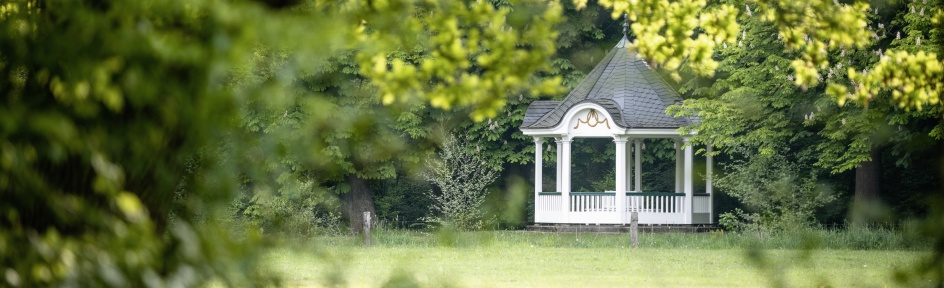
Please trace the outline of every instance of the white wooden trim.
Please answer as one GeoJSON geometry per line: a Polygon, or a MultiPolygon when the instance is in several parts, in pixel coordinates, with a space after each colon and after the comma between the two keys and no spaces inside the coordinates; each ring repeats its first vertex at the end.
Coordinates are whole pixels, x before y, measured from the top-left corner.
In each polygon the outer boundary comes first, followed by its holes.
{"type": "Polygon", "coordinates": [[[712,147],[709,143],[706,148],[706,191],[709,195],[708,199],[709,215],[709,224],[713,224],[713,195],[712,179],[713,175],[713,164],[712,147]]]}
{"type": "Polygon", "coordinates": [[[571,136],[592,137],[607,137],[624,134],[625,129],[616,125],[615,121],[608,111],[598,104],[592,103],[581,103],[570,108],[560,122],[553,128],[544,130],[553,134],[566,134],[571,136]],[[575,116],[591,109],[595,110],[598,115],[604,117],[609,127],[605,129],[596,129],[590,130],[586,133],[574,130],[575,116]]]}
{"type": "MultiPolygon", "coordinates": [[[[544,139],[541,137],[534,137],[535,150],[534,173],[534,201],[536,206],[540,199],[540,193],[543,189],[542,177],[543,169],[543,159],[542,155],[543,151],[543,145],[544,139]]],[[[542,213],[544,212],[538,209],[535,209],[535,220],[543,217],[542,213]]]]}
{"type": "MultiPolygon", "coordinates": [[[[618,128],[616,132],[609,135],[590,136],[582,135],[572,135],[578,137],[599,138],[620,135],[629,136],[633,138],[677,138],[681,136],[688,136],[680,134],[676,128],[618,128]]],[[[563,134],[567,134],[567,131],[561,131],[561,127],[566,127],[566,125],[559,125],[559,127],[539,129],[521,129],[522,133],[527,136],[555,137],[563,134]]],[[[693,131],[690,135],[695,135],[698,133],[693,131]]],[[[562,124],[565,122],[562,119],[562,124]]]]}
{"type": "Polygon", "coordinates": [[[684,204],[685,224],[692,224],[692,217],[693,185],[693,173],[692,169],[693,165],[693,147],[689,143],[690,138],[684,138],[685,144],[684,167],[685,165],[684,174],[684,187],[685,199],[684,204]]]}
{"type": "MultiPolygon", "coordinates": [[[[631,136],[633,138],[675,138],[681,136],[677,128],[624,128],[617,126],[609,112],[600,105],[593,103],[581,103],[570,108],[559,123],[555,126],[550,128],[526,129],[521,129],[522,133],[529,136],[535,136],[552,137],[560,135],[569,135],[572,137],[609,137],[621,135],[631,136]],[[589,109],[594,109],[599,116],[603,116],[609,125],[609,129],[598,130],[594,130],[588,133],[579,133],[582,131],[574,131],[573,127],[573,123],[575,116],[589,109]]],[[[697,134],[697,131],[692,131],[691,135],[697,134]]]]}
{"type": "Polygon", "coordinates": [[[543,147],[544,139],[541,137],[534,137],[535,150],[534,173],[535,180],[534,181],[534,189],[536,194],[542,192],[543,188],[543,152],[543,147]]]}
{"type": "Polygon", "coordinates": [[[625,186],[626,191],[630,191],[632,189],[633,167],[633,152],[632,145],[628,144],[631,143],[632,139],[628,139],[626,150],[626,155],[625,159],[626,167],[624,179],[625,179],[625,186]]]}
{"type": "Polygon", "coordinates": [[[675,193],[683,193],[683,172],[684,168],[683,163],[683,157],[681,141],[680,139],[675,139],[674,143],[675,153],[675,193]]]}
{"type": "Polygon", "coordinates": [[[693,196],[693,208],[692,213],[710,213],[711,207],[710,196],[693,196]]]}
{"type": "Polygon", "coordinates": [[[562,149],[562,167],[561,171],[562,177],[562,205],[564,209],[563,211],[565,216],[569,213],[571,205],[570,201],[571,183],[571,148],[572,138],[564,136],[561,137],[562,149]]]}
{"type": "Polygon", "coordinates": [[[642,142],[642,139],[635,139],[634,142],[635,172],[634,187],[635,187],[634,191],[638,192],[642,191],[642,186],[641,175],[642,165],[641,158],[642,150],[641,146],[642,142]]]}
{"type": "Polygon", "coordinates": [[[559,136],[555,138],[556,148],[556,179],[555,177],[556,185],[556,189],[554,192],[562,192],[562,143],[559,136]]]}
{"type": "Polygon", "coordinates": [[[626,147],[627,139],[623,136],[619,136],[614,139],[616,152],[615,153],[615,179],[615,194],[616,210],[613,212],[616,212],[620,224],[625,223],[625,204],[626,178],[625,180],[626,172],[626,147]]]}
{"type": "Polygon", "coordinates": [[[636,212],[639,216],[639,222],[645,224],[691,224],[686,222],[687,217],[691,217],[691,213],[684,212],[684,203],[687,197],[683,196],[627,196],[623,193],[604,195],[572,195],[568,197],[570,206],[563,206],[565,196],[554,193],[554,195],[540,195],[535,205],[535,223],[597,224],[625,224],[631,213],[636,212]],[[614,196],[620,194],[624,196],[623,210],[615,207],[619,205],[614,196]]]}
{"type": "MultiPolygon", "coordinates": [[[[683,135],[675,128],[628,128],[624,133],[624,135],[628,135],[635,138],[676,138],[683,135]]],[[[692,132],[691,136],[698,133],[692,132]]]]}

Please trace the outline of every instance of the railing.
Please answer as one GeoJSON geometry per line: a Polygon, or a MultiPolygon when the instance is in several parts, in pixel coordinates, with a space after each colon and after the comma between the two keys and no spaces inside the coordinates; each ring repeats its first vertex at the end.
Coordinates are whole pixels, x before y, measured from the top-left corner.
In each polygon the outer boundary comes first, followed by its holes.
{"type": "Polygon", "coordinates": [[[625,210],[618,214],[616,192],[607,192],[570,192],[569,197],[565,198],[562,192],[540,192],[535,202],[535,222],[544,223],[625,224],[631,212],[639,212],[639,223],[656,224],[684,224],[691,220],[689,213],[704,213],[710,210],[710,199],[707,194],[695,193],[691,199],[692,203],[691,211],[686,210],[686,195],[682,193],[652,192],[625,192],[625,210]]]}
{"type": "Polygon", "coordinates": [[[711,213],[711,202],[710,194],[706,193],[693,193],[693,203],[692,207],[693,213],[711,213]]]}
{"type": "Polygon", "coordinates": [[[555,212],[562,211],[562,192],[540,192],[535,204],[535,211],[544,211],[555,212]]]}
{"type": "Polygon", "coordinates": [[[655,213],[680,213],[684,212],[684,205],[685,193],[644,192],[627,192],[626,202],[627,212],[655,213]]]}
{"type": "Polygon", "coordinates": [[[616,205],[615,192],[570,192],[570,206],[572,212],[593,212],[616,211],[616,205]]]}

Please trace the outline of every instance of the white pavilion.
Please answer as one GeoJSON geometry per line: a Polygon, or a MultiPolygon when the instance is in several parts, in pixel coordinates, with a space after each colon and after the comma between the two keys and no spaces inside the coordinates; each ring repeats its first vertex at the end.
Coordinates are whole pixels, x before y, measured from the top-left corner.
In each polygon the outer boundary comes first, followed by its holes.
{"type": "Polygon", "coordinates": [[[666,108],[683,100],[680,95],[645,62],[626,49],[628,42],[624,30],[624,37],[604,58],[569,94],[563,101],[536,101],[530,104],[520,129],[526,135],[533,136],[535,145],[534,223],[583,224],[628,224],[632,213],[637,212],[639,224],[711,224],[713,216],[711,179],[712,169],[711,146],[707,147],[705,176],[706,186],[704,193],[695,193],[693,185],[693,146],[687,144],[692,135],[681,135],[677,128],[691,124],[698,119],[674,118],[665,113],[666,108]],[[613,191],[587,192],[571,192],[571,155],[573,139],[578,137],[593,138],[612,138],[615,144],[615,186],[613,191]],[[675,192],[642,191],[642,164],[640,154],[646,152],[642,149],[645,139],[668,138],[676,140],[675,192]],[[551,141],[556,144],[556,191],[542,191],[542,155],[545,143],[551,141]]]}

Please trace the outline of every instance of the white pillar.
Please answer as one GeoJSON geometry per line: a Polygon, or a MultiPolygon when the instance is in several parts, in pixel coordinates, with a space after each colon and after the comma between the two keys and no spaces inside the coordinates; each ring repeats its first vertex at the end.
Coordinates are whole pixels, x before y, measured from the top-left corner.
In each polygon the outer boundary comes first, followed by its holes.
{"type": "Polygon", "coordinates": [[[534,173],[535,181],[534,179],[535,200],[537,201],[538,194],[543,191],[543,174],[543,154],[542,156],[544,139],[541,137],[534,137],[535,151],[535,159],[534,163],[535,167],[534,173]]]}
{"type": "Polygon", "coordinates": [[[706,148],[706,190],[705,192],[709,194],[709,224],[713,224],[713,193],[712,184],[713,164],[712,147],[709,143],[706,148]]]}
{"type": "Polygon", "coordinates": [[[543,148],[544,139],[541,137],[534,137],[535,150],[534,171],[534,218],[535,222],[541,222],[545,221],[542,209],[540,204],[540,194],[543,189],[543,148]]]}
{"type": "Polygon", "coordinates": [[[634,187],[635,187],[634,191],[638,192],[642,192],[641,171],[641,164],[642,164],[641,160],[642,148],[641,149],[642,142],[642,138],[634,140],[635,173],[634,187]]]}
{"type": "MultiPolygon", "coordinates": [[[[632,187],[633,180],[632,182],[633,174],[633,150],[632,145],[627,145],[625,161],[627,166],[625,172],[625,192],[632,191],[632,187]]],[[[628,138],[627,143],[633,143],[628,138]]]]}
{"type": "Polygon", "coordinates": [[[681,152],[682,144],[680,139],[675,139],[674,143],[675,151],[675,173],[675,193],[683,193],[683,172],[684,168],[683,163],[683,153],[681,152]]]}
{"type": "Polygon", "coordinates": [[[561,170],[562,206],[565,217],[569,222],[570,203],[571,181],[571,149],[572,137],[564,136],[560,139],[562,146],[562,163],[561,170]]]}
{"type": "Polygon", "coordinates": [[[562,144],[559,138],[555,137],[556,147],[556,188],[555,192],[562,192],[562,175],[561,171],[562,167],[562,144]]]}
{"type": "Polygon", "coordinates": [[[685,145],[684,166],[684,189],[685,197],[684,204],[685,224],[692,224],[693,184],[692,180],[693,176],[692,166],[693,160],[693,147],[689,144],[690,138],[684,138],[685,145]]]}
{"type": "Polygon", "coordinates": [[[626,171],[626,145],[627,139],[623,136],[616,136],[614,140],[615,144],[615,175],[616,179],[615,196],[616,205],[615,206],[619,224],[625,224],[625,211],[626,171]]]}

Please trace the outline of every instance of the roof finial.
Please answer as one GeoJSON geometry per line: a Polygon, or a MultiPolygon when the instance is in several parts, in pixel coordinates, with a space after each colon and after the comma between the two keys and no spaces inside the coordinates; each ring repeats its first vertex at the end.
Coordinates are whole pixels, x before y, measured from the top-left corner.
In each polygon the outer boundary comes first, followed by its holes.
{"type": "Polygon", "coordinates": [[[624,13],[623,33],[624,38],[628,37],[628,26],[629,28],[628,19],[628,13],[624,13]]]}

